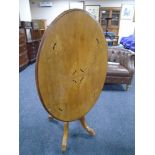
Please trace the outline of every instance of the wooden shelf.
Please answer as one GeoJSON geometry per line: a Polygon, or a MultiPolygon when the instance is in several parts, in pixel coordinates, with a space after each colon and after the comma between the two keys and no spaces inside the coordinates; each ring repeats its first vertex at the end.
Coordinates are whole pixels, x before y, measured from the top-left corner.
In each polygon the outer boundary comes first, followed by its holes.
{"type": "Polygon", "coordinates": [[[105,33],[106,29],[105,30],[106,26],[106,19],[104,18],[111,18],[113,19],[109,20],[108,25],[108,31],[113,32],[117,35],[118,35],[119,30],[120,16],[121,8],[117,7],[101,7],[100,10],[100,23],[103,30],[105,33]]]}

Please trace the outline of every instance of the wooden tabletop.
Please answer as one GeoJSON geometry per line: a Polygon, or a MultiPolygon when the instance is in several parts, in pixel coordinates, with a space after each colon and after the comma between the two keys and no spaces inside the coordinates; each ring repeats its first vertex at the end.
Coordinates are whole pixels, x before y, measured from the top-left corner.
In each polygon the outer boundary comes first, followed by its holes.
{"type": "Polygon", "coordinates": [[[41,41],[36,64],[36,82],[38,93],[43,105],[48,112],[57,119],[64,121],[72,121],[80,118],[90,111],[96,102],[99,96],[101,91],[104,84],[106,74],[107,62],[107,47],[105,39],[103,35],[102,29],[98,23],[86,12],[82,10],[78,9],[73,9],[64,12],[55,19],[50,25],[45,32],[41,41]]]}

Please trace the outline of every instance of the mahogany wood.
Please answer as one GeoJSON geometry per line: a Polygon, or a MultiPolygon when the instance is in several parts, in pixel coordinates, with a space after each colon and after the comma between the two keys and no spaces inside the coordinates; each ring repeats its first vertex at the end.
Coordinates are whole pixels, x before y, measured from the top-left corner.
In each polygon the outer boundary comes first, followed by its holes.
{"type": "Polygon", "coordinates": [[[27,41],[27,48],[28,52],[29,62],[32,63],[36,60],[36,57],[37,55],[40,42],[45,30],[33,30],[32,28],[31,33],[31,37],[32,39],[27,41]]]}
{"type": "Polygon", "coordinates": [[[27,44],[28,56],[30,63],[31,63],[35,61],[36,59],[37,54],[40,42],[40,39],[37,40],[32,40],[27,42],[27,44]]]}
{"type": "Polygon", "coordinates": [[[32,35],[32,39],[34,40],[39,39],[41,39],[43,35],[45,30],[33,30],[31,31],[32,35]]]}
{"type": "Polygon", "coordinates": [[[19,31],[19,69],[20,71],[26,67],[28,65],[29,61],[27,53],[26,41],[25,30],[22,28],[20,28],[19,31]]]}

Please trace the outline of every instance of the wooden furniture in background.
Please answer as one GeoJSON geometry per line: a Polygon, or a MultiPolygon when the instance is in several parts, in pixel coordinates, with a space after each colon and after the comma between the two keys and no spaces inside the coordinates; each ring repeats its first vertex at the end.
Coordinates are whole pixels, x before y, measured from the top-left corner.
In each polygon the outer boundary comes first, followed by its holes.
{"type": "Polygon", "coordinates": [[[20,28],[19,31],[19,70],[22,70],[23,69],[28,65],[29,61],[27,53],[26,39],[25,30],[22,28],[20,28]]]}
{"type": "Polygon", "coordinates": [[[47,26],[46,21],[47,20],[32,20],[32,22],[25,21],[21,21],[21,26],[25,31],[26,37],[27,49],[28,53],[29,63],[31,63],[35,62],[39,46],[40,42],[41,39],[47,26]]]}
{"type": "Polygon", "coordinates": [[[29,40],[27,41],[28,55],[30,63],[33,63],[36,59],[37,54],[40,42],[42,37],[44,33],[46,28],[47,28],[47,24],[46,20],[43,19],[39,20],[35,19],[37,20],[32,20],[32,25],[31,36],[31,40],[29,40]]]}
{"type": "Polygon", "coordinates": [[[32,22],[26,21],[21,21],[21,27],[25,29],[32,29],[32,22]]]}
{"type": "Polygon", "coordinates": [[[31,63],[35,62],[38,51],[39,45],[41,40],[39,39],[37,40],[31,40],[27,41],[27,46],[28,54],[29,62],[31,63]]]}
{"type": "Polygon", "coordinates": [[[33,19],[32,22],[32,28],[33,26],[32,35],[32,39],[41,39],[43,35],[45,30],[46,30],[47,26],[47,21],[44,19],[33,19]]]}
{"type": "Polygon", "coordinates": [[[33,39],[32,38],[31,31],[32,33],[32,22],[26,21],[21,21],[21,26],[25,31],[26,37],[26,41],[33,39]]]}
{"type": "Polygon", "coordinates": [[[86,11],[77,9],[73,9],[64,12],[55,19],[48,28],[45,32],[41,42],[37,59],[36,64],[36,83],[39,96],[43,105],[47,111],[52,117],[49,118],[55,118],[64,122],[64,133],[62,141],[62,151],[66,151],[67,143],[69,126],[69,122],[75,120],[79,120],[83,126],[90,135],[95,135],[95,131],[93,129],[89,128],[85,120],[85,116],[91,109],[95,104],[98,98],[103,87],[106,75],[107,65],[107,47],[103,32],[100,26],[86,11]]]}
{"type": "Polygon", "coordinates": [[[43,29],[44,31],[47,27],[47,20],[43,19],[33,19],[32,22],[32,26],[34,30],[43,29]]]}
{"type": "Polygon", "coordinates": [[[32,40],[34,40],[41,39],[45,31],[44,29],[40,29],[39,31],[39,29],[37,30],[32,29],[32,33],[31,31],[32,36],[32,40]]]}
{"type": "Polygon", "coordinates": [[[100,7],[100,23],[104,32],[106,31],[106,25],[107,23],[106,18],[112,18],[112,19],[108,21],[108,31],[110,32],[114,32],[116,35],[116,42],[115,40],[114,45],[117,45],[118,44],[118,40],[119,36],[118,37],[119,29],[120,18],[121,8],[119,7],[100,7]]]}

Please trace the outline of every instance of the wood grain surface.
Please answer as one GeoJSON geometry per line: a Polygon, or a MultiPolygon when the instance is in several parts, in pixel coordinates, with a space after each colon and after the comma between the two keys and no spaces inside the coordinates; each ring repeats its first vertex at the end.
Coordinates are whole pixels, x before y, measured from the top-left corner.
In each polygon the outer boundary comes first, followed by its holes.
{"type": "Polygon", "coordinates": [[[99,96],[101,91],[104,84],[106,74],[107,64],[107,47],[105,39],[101,28],[99,24],[85,11],[78,9],[73,9],[64,12],[60,15],[53,21],[45,32],[41,41],[36,64],[36,83],[39,96],[46,110],[55,118],[64,121],[72,121],[80,118],[90,111],[90,110],[96,102],[99,96]]]}

